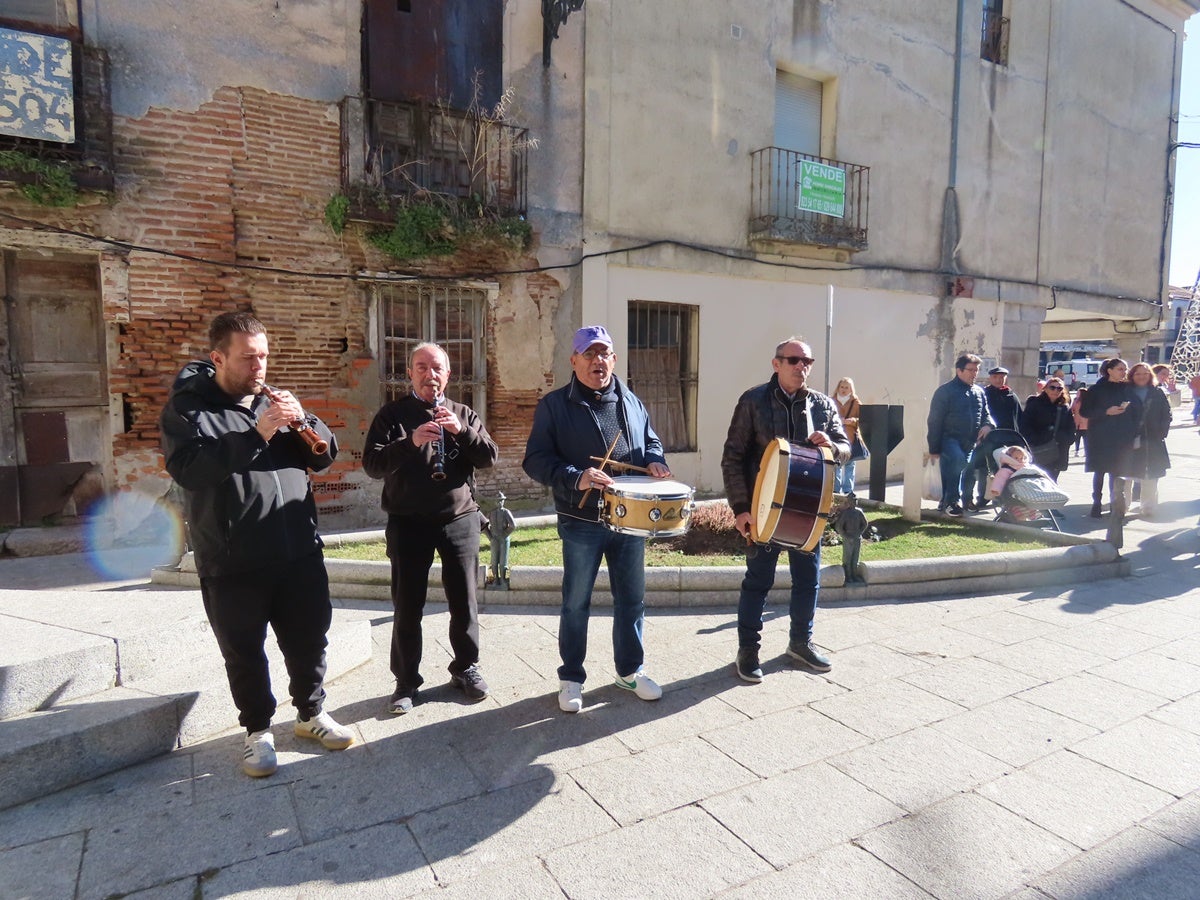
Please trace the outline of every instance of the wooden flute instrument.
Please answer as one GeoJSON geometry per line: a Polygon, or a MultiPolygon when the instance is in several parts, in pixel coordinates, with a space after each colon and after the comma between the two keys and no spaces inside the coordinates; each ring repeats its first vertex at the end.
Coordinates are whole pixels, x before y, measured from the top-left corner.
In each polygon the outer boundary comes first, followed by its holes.
{"type": "MultiPolygon", "coordinates": [[[[313,455],[324,455],[328,450],[328,443],[301,417],[289,421],[289,426],[307,445],[313,455]]],[[[263,384],[263,391],[272,402],[280,402],[282,399],[276,390],[265,384],[263,384]]]]}

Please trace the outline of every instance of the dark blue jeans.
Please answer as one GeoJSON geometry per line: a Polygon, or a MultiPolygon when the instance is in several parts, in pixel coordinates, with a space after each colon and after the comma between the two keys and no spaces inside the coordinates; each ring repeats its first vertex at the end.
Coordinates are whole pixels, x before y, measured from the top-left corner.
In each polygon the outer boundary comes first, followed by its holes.
{"type": "MultiPolygon", "coordinates": [[[[747,561],[747,571],[741,586],[738,605],[738,634],[739,648],[759,649],[766,598],[775,581],[776,568],[781,548],[770,545],[765,547],[757,547],[747,561]]],[[[791,592],[789,641],[804,645],[811,639],[819,589],[820,549],[818,544],[817,553],[809,554],[794,550],[787,550],[792,583],[791,592]]]]}
{"type": "Polygon", "coordinates": [[[943,442],[939,459],[939,464],[942,483],[942,498],[938,505],[940,510],[960,503],[962,495],[962,476],[968,460],[968,454],[957,440],[947,437],[943,442]]]}
{"type": "Polygon", "coordinates": [[[587,679],[584,665],[587,649],[588,625],[592,592],[602,558],[607,561],[613,604],[612,639],[616,674],[623,676],[635,673],[643,665],[644,589],[644,537],[613,532],[600,524],[559,516],[558,532],[563,544],[563,560],[562,605],[559,629],[559,647],[562,664],[558,670],[560,680],[582,683],[587,679]]]}

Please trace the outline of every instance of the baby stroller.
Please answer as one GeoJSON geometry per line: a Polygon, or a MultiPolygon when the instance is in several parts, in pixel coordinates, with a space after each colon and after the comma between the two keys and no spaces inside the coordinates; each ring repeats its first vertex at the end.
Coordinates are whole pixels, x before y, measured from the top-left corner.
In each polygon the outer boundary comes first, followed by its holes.
{"type": "Polygon", "coordinates": [[[1014,429],[993,429],[975,449],[974,453],[982,454],[991,480],[999,474],[1005,449],[1015,446],[1024,450],[1027,462],[1023,467],[1010,474],[999,495],[995,500],[997,521],[1010,523],[1052,527],[1055,531],[1062,531],[1054,511],[1061,510],[1071,499],[1044,470],[1033,464],[1033,454],[1024,438],[1014,429]]]}

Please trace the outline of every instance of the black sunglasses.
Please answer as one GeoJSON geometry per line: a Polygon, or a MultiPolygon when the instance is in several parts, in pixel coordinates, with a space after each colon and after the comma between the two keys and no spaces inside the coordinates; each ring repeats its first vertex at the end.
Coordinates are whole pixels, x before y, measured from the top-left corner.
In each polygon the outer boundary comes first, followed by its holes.
{"type": "Polygon", "coordinates": [[[1049,391],[1061,391],[1064,389],[1062,386],[1052,385],[1047,385],[1045,389],[1049,391]]]}
{"type": "Polygon", "coordinates": [[[776,356],[775,359],[786,362],[789,365],[794,366],[801,363],[805,365],[811,365],[816,361],[812,358],[803,356],[776,356]]]}

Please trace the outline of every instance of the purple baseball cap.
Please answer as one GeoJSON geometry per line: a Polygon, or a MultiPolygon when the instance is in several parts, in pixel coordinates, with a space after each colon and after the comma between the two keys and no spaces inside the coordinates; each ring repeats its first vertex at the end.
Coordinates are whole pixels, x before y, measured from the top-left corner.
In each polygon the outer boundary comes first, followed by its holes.
{"type": "Polygon", "coordinates": [[[573,352],[577,354],[582,353],[594,344],[598,343],[606,345],[610,349],[614,348],[613,342],[607,330],[602,325],[589,325],[580,329],[575,333],[573,341],[573,352]]]}

